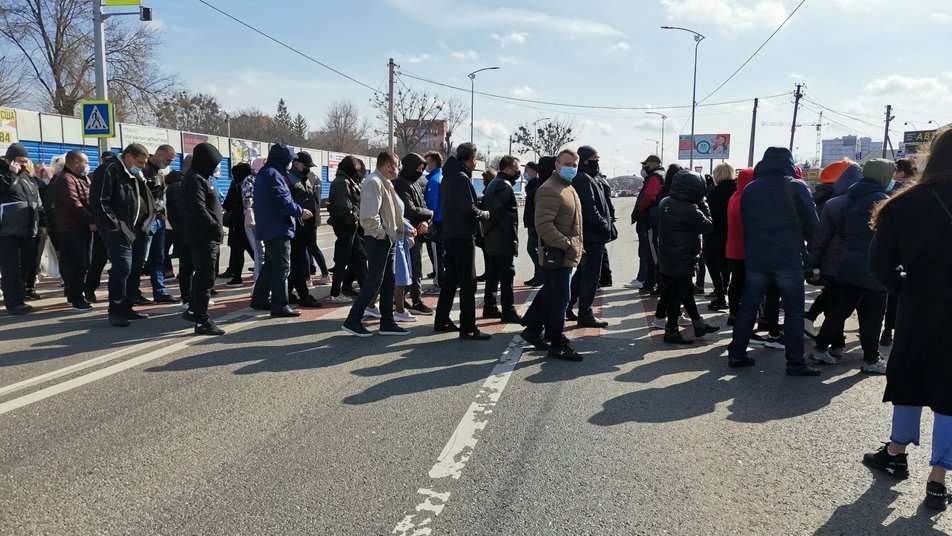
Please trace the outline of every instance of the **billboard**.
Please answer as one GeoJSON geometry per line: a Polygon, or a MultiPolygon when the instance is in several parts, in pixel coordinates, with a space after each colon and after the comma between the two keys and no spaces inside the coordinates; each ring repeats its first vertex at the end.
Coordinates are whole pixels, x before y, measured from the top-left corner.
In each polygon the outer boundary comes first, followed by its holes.
{"type": "Polygon", "coordinates": [[[133,143],[143,144],[150,153],[154,153],[159,146],[169,144],[168,130],[155,128],[144,126],[120,123],[120,132],[121,146],[125,147],[133,143]]]}
{"type": "Polygon", "coordinates": [[[693,150],[693,159],[728,159],[730,156],[730,134],[695,134],[693,148],[690,135],[681,135],[679,138],[679,154],[678,158],[681,160],[688,160],[692,158],[692,148],[693,150]]]}
{"type": "Polygon", "coordinates": [[[199,134],[186,132],[182,132],[182,141],[183,155],[191,154],[196,146],[209,140],[209,136],[203,134],[199,134]]]}
{"type": "Polygon", "coordinates": [[[5,152],[10,145],[19,141],[17,131],[16,113],[13,109],[0,108],[0,152],[5,152]]]}
{"type": "Polygon", "coordinates": [[[253,141],[231,138],[230,141],[230,157],[233,164],[242,162],[251,164],[257,157],[265,157],[267,149],[266,144],[257,141],[253,141]]]}

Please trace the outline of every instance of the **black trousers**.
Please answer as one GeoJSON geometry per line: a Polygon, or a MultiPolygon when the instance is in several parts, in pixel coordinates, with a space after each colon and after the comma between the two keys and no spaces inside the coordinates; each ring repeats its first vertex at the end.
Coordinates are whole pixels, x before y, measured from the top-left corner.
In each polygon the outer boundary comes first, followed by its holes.
{"type": "Polygon", "coordinates": [[[25,270],[28,266],[35,253],[34,246],[34,239],[29,237],[0,237],[0,275],[5,307],[9,309],[24,304],[25,298],[25,270]]]}
{"type": "Polygon", "coordinates": [[[891,333],[895,328],[896,319],[898,303],[898,296],[892,294],[888,294],[887,299],[887,304],[884,322],[884,330],[891,333]]]}
{"type": "Polygon", "coordinates": [[[308,238],[306,231],[302,229],[298,229],[291,241],[290,266],[290,273],[288,279],[288,284],[289,292],[296,291],[301,299],[309,294],[309,289],[308,284],[310,277],[310,266],[307,254],[308,238]]]}
{"type": "Polygon", "coordinates": [[[445,274],[445,250],[442,235],[442,222],[433,222],[434,231],[431,237],[426,242],[428,252],[434,272],[434,281],[436,286],[440,287],[443,285],[443,281],[445,274]]]}
{"type": "Polygon", "coordinates": [[[486,277],[483,308],[493,308],[497,305],[496,292],[498,287],[501,307],[502,312],[514,312],[514,281],[515,275],[514,256],[508,255],[487,255],[486,277]]]}
{"type": "Polygon", "coordinates": [[[244,266],[244,255],[246,251],[254,262],[254,251],[248,241],[247,234],[245,233],[243,220],[240,225],[229,228],[228,243],[230,250],[227,272],[232,274],[233,278],[242,278],[244,266]]]}
{"type": "Polygon", "coordinates": [[[188,244],[192,262],[194,266],[194,274],[191,279],[189,310],[195,315],[197,324],[202,324],[208,321],[208,304],[216,279],[216,269],[219,253],[219,244],[215,242],[192,242],[188,244]]]}
{"type": "Polygon", "coordinates": [[[879,358],[879,341],[886,309],[887,293],[883,291],[866,289],[841,282],[837,282],[835,300],[831,313],[824,321],[816,340],[816,348],[820,351],[824,351],[835,342],[835,336],[843,331],[845,322],[855,309],[858,315],[861,346],[864,354],[864,360],[868,362],[876,362],[879,358]]]}
{"type": "Polygon", "coordinates": [[[445,251],[445,275],[435,314],[434,324],[442,324],[450,321],[450,313],[458,290],[460,305],[460,327],[462,332],[474,332],[476,328],[475,305],[475,294],[477,286],[475,270],[475,244],[473,239],[445,239],[444,243],[445,251]]]}
{"type": "Polygon", "coordinates": [[[99,232],[94,232],[92,240],[92,253],[86,276],[84,288],[87,293],[92,293],[98,289],[101,284],[102,274],[108,261],[108,257],[105,245],[99,232]]]}
{"type": "Polygon", "coordinates": [[[84,301],[85,281],[91,258],[92,242],[92,231],[61,231],[58,236],[61,245],[60,254],[60,271],[64,286],[67,302],[76,303],[84,301]]]}
{"type": "Polygon", "coordinates": [[[727,294],[730,282],[731,273],[729,265],[726,258],[726,253],[727,235],[713,234],[704,235],[704,255],[718,301],[726,301],[727,294]]]}
{"type": "Polygon", "coordinates": [[[738,313],[746,282],[746,260],[727,259],[727,263],[731,273],[728,288],[729,314],[736,317],[738,313]]]}
{"type": "Polygon", "coordinates": [[[413,304],[422,303],[422,252],[425,245],[425,239],[418,238],[410,250],[411,268],[412,276],[411,283],[407,288],[407,292],[413,304]]]}
{"type": "Polygon", "coordinates": [[[665,330],[669,332],[675,332],[679,331],[678,325],[680,314],[680,309],[683,304],[686,311],[693,321],[698,321],[702,319],[697,308],[694,298],[694,283],[692,277],[670,277],[666,279],[666,286],[663,293],[668,294],[666,301],[666,310],[667,318],[665,330]]]}
{"type": "Polygon", "coordinates": [[[610,286],[612,283],[612,270],[611,270],[609,257],[607,249],[603,252],[599,283],[600,286],[610,286]]]}
{"type": "Polygon", "coordinates": [[[358,233],[358,226],[354,225],[332,225],[336,237],[334,253],[335,270],[332,277],[331,297],[340,295],[342,285],[356,280],[362,288],[367,278],[368,263],[362,240],[358,233]]]}

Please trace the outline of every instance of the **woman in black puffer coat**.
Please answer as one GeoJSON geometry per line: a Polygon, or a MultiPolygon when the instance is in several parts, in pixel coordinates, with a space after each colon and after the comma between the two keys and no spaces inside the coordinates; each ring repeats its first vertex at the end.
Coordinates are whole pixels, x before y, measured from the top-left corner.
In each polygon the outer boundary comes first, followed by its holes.
{"type": "Polygon", "coordinates": [[[692,319],[696,337],[701,337],[706,334],[716,332],[719,328],[706,324],[698,311],[693,295],[693,281],[701,249],[701,235],[712,231],[713,227],[710,211],[704,199],[708,187],[701,176],[688,170],[681,170],[673,177],[670,195],[661,202],[659,228],[659,270],[668,279],[663,298],[667,304],[667,321],[665,329],[664,342],[674,344],[690,344],[694,342],[684,338],[677,327],[682,303],[692,319]]]}

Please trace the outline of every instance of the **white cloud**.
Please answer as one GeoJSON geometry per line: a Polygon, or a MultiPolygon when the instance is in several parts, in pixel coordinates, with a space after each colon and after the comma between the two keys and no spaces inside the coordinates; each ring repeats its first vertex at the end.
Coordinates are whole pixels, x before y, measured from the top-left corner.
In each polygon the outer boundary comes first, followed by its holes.
{"type": "Polygon", "coordinates": [[[776,27],[787,17],[788,12],[783,2],[776,0],[766,0],[758,1],[750,5],[739,0],[662,0],[662,4],[665,9],[670,20],[693,22],[702,22],[708,25],[713,25],[728,31],[740,31],[764,27],[776,27]]]}
{"type": "Polygon", "coordinates": [[[519,63],[519,59],[513,56],[501,56],[497,58],[499,62],[505,64],[517,64],[519,63]]]}
{"type": "Polygon", "coordinates": [[[514,44],[521,45],[525,43],[530,33],[524,32],[511,32],[505,35],[496,34],[496,33],[491,34],[490,38],[499,43],[500,47],[504,48],[510,44],[514,44]]]}
{"type": "Polygon", "coordinates": [[[405,53],[397,51],[392,51],[391,56],[395,58],[398,63],[421,63],[429,61],[433,59],[432,55],[428,53],[414,54],[405,53]]]}
{"type": "Polygon", "coordinates": [[[532,97],[536,95],[536,91],[530,87],[525,85],[510,89],[509,94],[514,97],[521,98],[528,98],[532,97]]]}
{"type": "Polygon", "coordinates": [[[493,140],[497,143],[508,142],[508,138],[511,132],[506,124],[501,122],[484,119],[477,119],[474,123],[475,132],[478,137],[481,133],[483,139],[493,140]]]}
{"type": "Polygon", "coordinates": [[[451,55],[454,59],[462,61],[470,60],[470,61],[478,59],[478,53],[475,51],[470,49],[470,50],[452,52],[451,55]]]}
{"type": "Polygon", "coordinates": [[[937,79],[930,77],[916,78],[893,74],[886,77],[874,80],[863,88],[863,92],[871,96],[879,96],[898,95],[903,96],[914,94],[926,99],[935,98],[945,98],[950,96],[950,87],[937,79]]]}
{"type": "Polygon", "coordinates": [[[787,75],[788,80],[789,79],[796,80],[801,80],[805,77],[801,74],[796,72],[794,72],[787,75]]]}
{"type": "Polygon", "coordinates": [[[621,41],[614,45],[609,49],[612,51],[628,51],[632,48],[631,47],[627,42],[621,41]]]}
{"type": "Polygon", "coordinates": [[[930,19],[935,22],[942,24],[947,24],[952,22],[952,15],[945,13],[933,13],[930,15],[930,19]]]}
{"type": "Polygon", "coordinates": [[[580,130],[588,136],[610,136],[615,132],[615,128],[611,124],[601,121],[586,119],[580,122],[579,125],[580,130]]]}

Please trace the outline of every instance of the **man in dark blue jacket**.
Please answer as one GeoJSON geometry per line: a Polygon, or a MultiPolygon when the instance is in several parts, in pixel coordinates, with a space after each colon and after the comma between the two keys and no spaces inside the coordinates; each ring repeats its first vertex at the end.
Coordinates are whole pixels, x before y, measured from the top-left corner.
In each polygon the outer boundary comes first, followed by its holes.
{"type": "Polygon", "coordinates": [[[787,364],[786,373],[792,376],[815,376],[821,372],[805,362],[803,341],[805,242],[813,237],[818,228],[818,220],[810,193],[805,184],[795,178],[795,166],[791,152],[787,148],[772,147],[767,149],[762,160],[755,167],[753,182],[745,188],[742,197],[742,216],[744,224],[747,273],[745,290],[733,329],[733,337],[728,349],[729,365],[733,367],[753,366],[755,361],[747,356],[746,351],[754,326],[758,308],[768,287],[772,284],[779,290],[784,306],[784,335],[787,364]]]}
{"type": "Polygon", "coordinates": [[[252,309],[271,310],[271,317],[291,317],[300,316],[300,312],[291,309],[288,304],[289,298],[287,282],[290,270],[291,239],[295,236],[296,218],[306,220],[314,216],[310,210],[304,209],[293,201],[287,176],[291,163],[297,155],[285,144],[275,144],[270,149],[266,165],[256,174],[255,181],[253,207],[256,224],[255,237],[265,243],[265,260],[252,292],[251,305],[252,309]]]}
{"type": "Polygon", "coordinates": [[[568,319],[576,315],[571,310],[574,304],[578,302],[578,311],[576,319],[579,326],[602,328],[607,327],[608,323],[597,319],[594,315],[592,308],[600,276],[605,246],[611,239],[612,230],[611,211],[605,192],[597,178],[599,171],[599,156],[596,150],[588,145],[578,148],[579,160],[578,172],[571,184],[578,194],[582,206],[584,254],[571,282],[571,297],[568,309],[568,319]]]}

